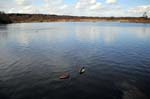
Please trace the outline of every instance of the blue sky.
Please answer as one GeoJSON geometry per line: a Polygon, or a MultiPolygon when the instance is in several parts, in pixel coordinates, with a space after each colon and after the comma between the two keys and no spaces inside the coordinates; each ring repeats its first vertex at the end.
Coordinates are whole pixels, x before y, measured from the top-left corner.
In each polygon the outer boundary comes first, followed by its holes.
{"type": "Polygon", "coordinates": [[[146,10],[149,17],[150,15],[150,0],[0,0],[0,10],[9,13],[33,13],[52,14],[66,15],[85,16],[124,16],[142,16],[142,15],[146,10]]]}

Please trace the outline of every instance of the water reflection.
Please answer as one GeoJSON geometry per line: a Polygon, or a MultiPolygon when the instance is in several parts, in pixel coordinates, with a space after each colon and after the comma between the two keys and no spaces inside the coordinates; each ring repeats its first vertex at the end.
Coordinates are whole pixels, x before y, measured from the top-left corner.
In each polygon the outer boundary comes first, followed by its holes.
{"type": "Polygon", "coordinates": [[[114,42],[115,42],[115,41],[117,37],[117,34],[119,33],[113,33],[109,34],[110,33],[104,35],[104,42],[108,44],[110,44],[114,42]]]}
{"type": "Polygon", "coordinates": [[[150,31],[149,33],[150,29],[150,28],[145,26],[144,28],[144,26],[142,27],[137,28],[139,29],[135,28],[133,32],[137,33],[137,37],[138,37],[142,39],[150,38],[150,31]]]}
{"type": "Polygon", "coordinates": [[[79,26],[81,25],[75,27],[76,30],[75,31],[76,36],[79,41],[86,42],[93,42],[99,40],[100,36],[101,36],[101,32],[98,26],[79,26]]]}
{"type": "Polygon", "coordinates": [[[31,99],[38,98],[42,99],[43,97],[46,99],[53,97],[56,99],[61,99],[59,98],[68,99],[72,98],[75,99],[81,98],[85,99],[97,97],[103,99],[126,99],[130,98],[137,99],[140,97],[144,99],[150,98],[149,93],[150,87],[146,85],[149,84],[150,70],[149,68],[150,64],[149,60],[150,58],[150,51],[149,53],[150,45],[150,29],[150,25],[142,24],[118,23],[92,23],[85,22],[81,23],[31,23],[13,24],[5,26],[0,26],[0,95],[1,98],[1,91],[6,96],[11,99],[22,99],[26,98],[31,99]],[[59,75],[67,71],[71,74],[71,79],[62,81],[58,79],[59,75]],[[78,66],[85,65],[86,67],[86,73],[83,75],[78,75],[78,66]]]}
{"type": "Polygon", "coordinates": [[[128,27],[116,26],[106,26],[104,27],[100,25],[101,26],[97,25],[96,26],[94,25],[86,25],[82,26],[78,25],[80,26],[76,26],[76,31],[75,31],[77,39],[80,41],[85,42],[92,42],[99,41],[100,39],[104,41],[106,44],[110,44],[116,41],[118,36],[123,35],[125,34],[123,33],[129,34],[125,36],[131,35],[129,36],[134,35],[131,37],[135,38],[135,37],[144,39],[149,38],[150,38],[150,32],[149,34],[150,28],[142,25],[137,27],[132,27],[132,26],[130,27],[126,26],[128,27]]]}
{"type": "Polygon", "coordinates": [[[85,23],[80,24],[76,23],[74,27],[74,24],[63,25],[65,23],[57,24],[57,23],[53,25],[54,24],[49,24],[47,23],[42,25],[40,24],[28,24],[26,23],[22,24],[18,24],[6,26],[1,26],[0,39],[7,39],[9,34],[10,38],[15,35],[16,39],[18,39],[18,42],[22,44],[27,45],[31,42],[34,41],[46,40],[49,42],[53,42],[57,41],[61,42],[65,41],[69,38],[72,38],[76,37],[76,39],[82,42],[89,42],[93,43],[98,41],[103,42],[107,44],[110,44],[116,41],[118,36],[122,35],[126,35],[123,33],[125,32],[134,38],[136,37],[140,39],[145,39],[150,38],[150,32],[149,34],[150,29],[148,25],[147,24],[143,25],[140,25],[136,27],[132,26],[131,27],[127,26],[124,27],[120,26],[112,26],[108,24],[109,25],[104,26],[101,24],[97,24],[91,23],[93,24],[85,23]],[[41,28],[37,28],[37,26],[39,27],[41,28]],[[32,33],[29,32],[33,31],[32,32],[32,33]]]}
{"type": "Polygon", "coordinates": [[[31,40],[29,35],[26,33],[19,33],[19,35],[17,37],[18,42],[23,46],[28,46],[30,42],[30,40],[31,40]]]}
{"type": "Polygon", "coordinates": [[[122,28],[120,32],[125,32],[129,34],[134,35],[134,37],[136,37],[140,39],[142,38],[145,39],[150,37],[150,32],[149,34],[150,29],[148,24],[142,24],[138,26],[137,27],[135,26],[128,27],[130,26],[126,27],[120,27],[122,28]]]}
{"type": "Polygon", "coordinates": [[[7,25],[0,25],[0,39],[1,41],[7,39],[8,35],[8,31],[6,30],[8,30],[7,25]]]}
{"type": "Polygon", "coordinates": [[[122,31],[123,30],[118,27],[107,27],[95,26],[87,25],[89,26],[84,25],[86,26],[77,26],[76,29],[76,33],[75,31],[77,39],[83,42],[93,42],[100,41],[100,39],[107,44],[109,44],[115,41],[117,38],[118,33],[122,31]]]}

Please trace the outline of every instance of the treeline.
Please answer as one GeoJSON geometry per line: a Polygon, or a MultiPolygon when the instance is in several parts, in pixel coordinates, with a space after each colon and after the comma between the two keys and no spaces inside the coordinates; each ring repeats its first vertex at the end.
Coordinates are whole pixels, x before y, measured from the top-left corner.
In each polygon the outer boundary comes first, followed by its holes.
{"type": "Polygon", "coordinates": [[[80,16],[76,16],[60,15],[56,15],[40,14],[18,14],[12,13],[14,14],[8,14],[8,15],[14,24],[15,23],[30,22],[91,22],[106,21],[113,21],[126,22],[141,23],[150,23],[150,19],[149,18],[141,17],[92,17],[80,16]]]}
{"type": "Polygon", "coordinates": [[[56,15],[40,14],[23,14],[15,13],[5,14],[4,12],[0,12],[0,23],[17,23],[32,22],[91,22],[106,21],[112,21],[127,22],[142,23],[150,23],[150,19],[147,17],[90,17],[80,16],[76,16],[60,15],[56,15]]]}
{"type": "Polygon", "coordinates": [[[12,23],[12,22],[8,15],[1,11],[0,12],[0,24],[5,24],[12,23]]]}

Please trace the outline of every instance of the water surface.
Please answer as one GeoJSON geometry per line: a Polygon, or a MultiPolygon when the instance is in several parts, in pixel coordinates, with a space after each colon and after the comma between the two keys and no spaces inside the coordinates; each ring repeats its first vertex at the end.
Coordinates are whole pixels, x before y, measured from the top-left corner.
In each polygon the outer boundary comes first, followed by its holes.
{"type": "Polygon", "coordinates": [[[79,23],[73,23],[24,23],[4,25],[0,25],[0,99],[94,99],[150,99],[150,31],[150,24],[118,23],[103,22],[91,23],[87,22],[79,23]],[[59,77],[63,72],[69,72],[71,77],[66,80],[60,80],[59,77]],[[83,75],[79,75],[78,70],[81,66],[85,66],[86,71],[83,75]]]}

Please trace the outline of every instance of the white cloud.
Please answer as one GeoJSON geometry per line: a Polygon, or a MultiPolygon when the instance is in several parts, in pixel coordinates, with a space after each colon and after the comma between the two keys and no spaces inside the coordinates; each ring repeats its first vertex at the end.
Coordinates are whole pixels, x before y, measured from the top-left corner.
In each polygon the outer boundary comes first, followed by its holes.
{"type": "Polygon", "coordinates": [[[60,6],[60,10],[61,8],[62,10],[67,8],[69,6],[65,5],[60,6]]]}
{"type": "Polygon", "coordinates": [[[76,5],[75,8],[80,9],[86,8],[89,4],[88,0],[79,0],[76,5]]]}
{"type": "Polygon", "coordinates": [[[89,0],[90,2],[90,4],[95,4],[96,2],[96,0],[89,0]]]}
{"type": "Polygon", "coordinates": [[[129,12],[138,13],[142,13],[148,11],[150,11],[150,5],[147,5],[143,6],[138,6],[134,8],[129,9],[129,12]]]}
{"type": "Polygon", "coordinates": [[[16,5],[7,11],[7,12],[12,13],[35,13],[50,14],[68,14],[69,12],[68,4],[67,6],[64,2],[64,0],[54,0],[56,1],[52,0],[43,0],[43,4],[40,6],[33,4],[36,0],[32,1],[34,0],[30,1],[32,0],[28,1],[30,0],[15,0],[16,5]]]}
{"type": "MultiPolygon", "coordinates": [[[[50,14],[66,15],[83,16],[101,16],[99,17],[108,16],[138,16],[136,17],[142,16],[145,11],[149,10],[150,10],[150,5],[136,6],[138,7],[134,6],[131,8],[123,8],[121,5],[117,4],[116,4],[118,0],[104,0],[107,2],[100,2],[97,0],[77,0],[77,2],[73,4],[68,4],[63,1],[65,0],[41,0],[41,3],[43,4],[36,4],[37,0],[4,0],[0,0],[0,5],[1,3],[0,10],[1,11],[3,11],[11,13],[33,13],[50,14]],[[9,1],[9,3],[7,2],[9,1]],[[9,9],[8,7],[9,5],[9,9]],[[109,4],[111,5],[108,5],[109,4]]],[[[149,11],[148,16],[150,16],[150,11],[149,11]]]]}
{"type": "Polygon", "coordinates": [[[31,5],[27,6],[21,7],[21,9],[17,8],[11,8],[9,11],[9,13],[15,13],[13,12],[18,13],[31,13],[31,14],[33,13],[37,14],[35,13],[40,13],[39,8],[37,8],[31,5]]]}
{"type": "Polygon", "coordinates": [[[16,0],[16,3],[21,6],[25,6],[30,4],[30,1],[28,0],[16,0]]]}
{"type": "Polygon", "coordinates": [[[27,7],[23,7],[20,11],[19,9],[19,13],[39,13],[39,11],[36,7],[32,6],[25,6],[27,7]]]}
{"type": "Polygon", "coordinates": [[[106,0],[106,3],[110,4],[114,4],[117,3],[117,0],[106,0]]]}
{"type": "Polygon", "coordinates": [[[62,5],[64,2],[64,0],[44,0],[46,4],[51,5],[62,5]]]}
{"type": "Polygon", "coordinates": [[[150,5],[142,5],[144,6],[139,6],[129,9],[128,12],[129,13],[133,16],[138,16],[138,17],[143,15],[144,12],[147,12],[148,16],[150,16],[150,5]]]}
{"type": "Polygon", "coordinates": [[[99,3],[95,3],[97,4],[91,6],[90,9],[93,10],[97,10],[101,8],[101,3],[97,2],[99,3]]]}
{"type": "Polygon", "coordinates": [[[97,0],[79,0],[76,5],[75,8],[78,9],[82,9],[89,10],[87,9],[95,10],[100,9],[101,5],[101,3],[96,1],[97,0]]]}

